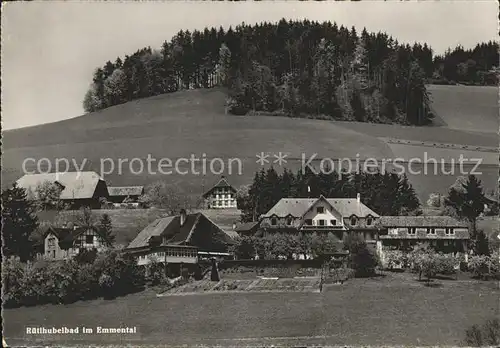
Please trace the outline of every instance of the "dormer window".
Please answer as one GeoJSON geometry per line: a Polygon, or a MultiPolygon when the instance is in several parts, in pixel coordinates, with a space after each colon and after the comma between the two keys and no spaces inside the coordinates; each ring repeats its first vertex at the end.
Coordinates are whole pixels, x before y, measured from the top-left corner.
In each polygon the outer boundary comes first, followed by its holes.
{"type": "Polygon", "coordinates": [[[324,207],[317,207],[317,213],[319,214],[323,214],[324,212],[324,207]]]}
{"type": "Polygon", "coordinates": [[[352,216],[350,219],[350,224],[353,226],[357,224],[357,218],[356,216],[352,216]]]}
{"type": "Polygon", "coordinates": [[[290,217],[288,217],[287,220],[287,225],[290,225],[288,226],[292,225],[293,221],[294,220],[290,217]]]}
{"type": "Polygon", "coordinates": [[[310,226],[312,226],[312,219],[306,219],[305,221],[305,225],[310,226]]]}
{"type": "Polygon", "coordinates": [[[366,224],[369,226],[372,225],[373,221],[373,218],[370,216],[368,216],[366,220],[366,224]]]}
{"type": "Polygon", "coordinates": [[[276,224],[277,226],[277,220],[274,216],[271,220],[271,225],[275,226],[276,224]]]}
{"type": "Polygon", "coordinates": [[[337,225],[337,221],[334,219],[332,220],[330,220],[330,222],[332,226],[336,226],[337,225]]]}

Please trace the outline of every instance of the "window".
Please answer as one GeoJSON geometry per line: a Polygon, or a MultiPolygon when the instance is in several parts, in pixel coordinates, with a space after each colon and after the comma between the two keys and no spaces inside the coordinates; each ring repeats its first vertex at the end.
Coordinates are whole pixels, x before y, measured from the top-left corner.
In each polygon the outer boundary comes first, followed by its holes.
{"type": "Polygon", "coordinates": [[[330,222],[332,226],[336,226],[337,222],[336,220],[330,220],[330,222]]]}
{"type": "Polygon", "coordinates": [[[435,229],[433,228],[428,228],[427,230],[427,234],[434,235],[436,234],[435,229]]]}
{"type": "Polygon", "coordinates": [[[447,235],[454,235],[455,233],[454,229],[452,228],[446,228],[445,233],[447,235]]]}
{"type": "Polygon", "coordinates": [[[350,224],[354,226],[355,225],[357,224],[357,218],[354,216],[353,215],[350,219],[350,224]]]}
{"type": "Polygon", "coordinates": [[[92,244],[94,240],[94,236],[92,235],[86,235],[85,238],[85,242],[88,244],[92,244]]]}
{"type": "Polygon", "coordinates": [[[324,213],[324,207],[317,207],[317,213],[321,214],[324,213]]]}
{"type": "Polygon", "coordinates": [[[319,221],[318,219],[319,225],[320,226],[325,226],[326,225],[326,221],[322,219],[320,219],[319,221]]]}
{"type": "Polygon", "coordinates": [[[290,217],[288,217],[287,220],[287,225],[290,225],[288,226],[292,225],[293,221],[294,220],[290,217]]]}
{"type": "Polygon", "coordinates": [[[276,218],[272,218],[271,221],[271,225],[277,225],[277,219],[276,218]]]}
{"type": "Polygon", "coordinates": [[[305,221],[305,225],[312,226],[312,219],[306,219],[305,221]]]}
{"type": "Polygon", "coordinates": [[[415,235],[416,233],[416,228],[412,227],[410,228],[408,228],[408,234],[411,235],[415,235]]]}
{"type": "Polygon", "coordinates": [[[56,238],[53,237],[49,239],[48,242],[48,246],[51,247],[55,247],[55,244],[56,238]]]}
{"type": "Polygon", "coordinates": [[[367,216],[367,224],[368,226],[372,225],[373,221],[373,219],[370,215],[368,218],[367,216]]]}

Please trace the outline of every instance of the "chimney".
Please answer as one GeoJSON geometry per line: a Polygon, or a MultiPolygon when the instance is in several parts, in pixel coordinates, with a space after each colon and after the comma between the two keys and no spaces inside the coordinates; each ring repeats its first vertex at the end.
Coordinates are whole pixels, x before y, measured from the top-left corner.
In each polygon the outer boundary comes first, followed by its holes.
{"type": "Polygon", "coordinates": [[[187,214],[185,209],[181,209],[180,212],[180,225],[181,227],[185,224],[186,220],[187,214]]]}
{"type": "Polygon", "coordinates": [[[361,197],[360,193],[357,193],[357,197],[356,200],[357,198],[357,203],[360,204],[361,202],[361,197]]]}

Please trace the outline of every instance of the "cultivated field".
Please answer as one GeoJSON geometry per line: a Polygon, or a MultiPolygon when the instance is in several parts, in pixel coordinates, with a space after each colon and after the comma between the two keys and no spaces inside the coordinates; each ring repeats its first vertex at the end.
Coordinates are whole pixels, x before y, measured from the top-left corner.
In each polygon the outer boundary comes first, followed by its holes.
{"type": "MultiPolygon", "coordinates": [[[[263,152],[271,155],[283,152],[288,155],[286,166],[294,170],[300,169],[302,154],[307,159],[316,154],[317,158],[350,159],[410,157],[415,149],[403,149],[396,154],[381,138],[390,137],[403,139],[450,143],[459,143],[464,145],[498,147],[498,138],[493,130],[491,109],[496,107],[496,99],[491,99],[491,89],[431,86],[436,111],[449,125],[454,117],[466,117],[455,112],[457,100],[451,97],[456,90],[464,100],[478,100],[466,107],[459,109],[469,112],[475,124],[485,124],[479,133],[444,127],[408,127],[397,125],[386,125],[262,116],[234,116],[224,114],[225,94],[220,89],[184,91],[131,102],[72,119],[44,125],[7,131],[3,135],[4,148],[2,174],[4,188],[22,175],[22,163],[25,158],[49,158],[53,164],[56,158],[66,158],[81,163],[86,158],[84,169],[100,171],[102,159],[112,159],[115,164],[114,171],[108,160],[104,160],[104,170],[113,171],[104,178],[112,185],[145,185],[158,180],[165,180],[180,187],[185,194],[198,196],[218,179],[218,175],[198,173],[161,175],[153,165],[153,173],[134,174],[126,160],[120,167],[118,160],[141,159],[145,166],[149,155],[154,159],[168,158],[174,161],[178,158],[191,156],[223,159],[225,172],[234,187],[250,183],[256,171],[263,167],[256,163],[256,154],[263,152]],[[241,165],[227,160],[231,158],[239,158],[241,165]],[[467,99],[465,95],[470,92],[471,97],[467,99]]],[[[454,180],[453,176],[410,177],[420,197],[425,200],[431,192],[444,192],[454,180]]],[[[498,174],[494,169],[485,168],[482,178],[487,188],[494,188],[498,174]]],[[[180,170],[189,170],[189,164],[180,164],[180,170]]],[[[141,170],[136,162],[133,171],[141,170]]],[[[279,164],[274,164],[275,168],[280,169],[279,164]]]]}
{"type": "Polygon", "coordinates": [[[408,274],[389,274],[384,278],[351,280],[343,285],[332,285],[321,293],[230,293],[157,297],[151,292],[144,292],[113,300],[98,300],[65,305],[10,309],[4,311],[4,332],[6,340],[10,345],[59,344],[133,344],[192,345],[199,344],[240,346],[282,344],[295,345],[382,345],[463,345],[464,330],[471,325],[499,315],[498,300],[500,293],[494,282],[458,281],[448,280],[439,281],[439,287],[425,287],[408,274]],[[26,326],[40,326],[49,327],[63,325],[70,327],[81,326],[93,328],[98,327],[137,326],[137,334],[107,335],[90,334],[28,337],[25,333],[26,326]]]}

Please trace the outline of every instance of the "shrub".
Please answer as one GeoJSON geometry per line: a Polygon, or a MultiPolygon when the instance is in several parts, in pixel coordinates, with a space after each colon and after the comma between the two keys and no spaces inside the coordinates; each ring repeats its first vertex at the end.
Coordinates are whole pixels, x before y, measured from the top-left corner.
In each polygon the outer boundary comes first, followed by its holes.
{"type": "Polygon", "coordinates": [[[21,263],[14,260],[8,260],[4,262],[2,271],[4,305],[10,307],[51,303],[70,303],[82,299],[97,298],[101,296],[112,297],[138,290],[142,286],[144,279],[143,272],[141,272],[132,258],[115,252],[98,255],[93,263],[86,262],[80,265],[76,260],[69,260],[50,262],[21,263]]]}
{"type": "Polygon", "coordinates": [[[375,275],[375,270],[379,263],[378,257],[373,251],[369,250],[364,240],[356,236],[349,236],[345,241],[345,245],[350,254],[349,257],[349,263],[351,268],[355,270],[356,277],[366,277],[375,275]]]}
{"type": "Polygon", "coordinates": [[[389,251],[385,251],[385,261],[386,265],[385,266],[389,269],[398,269],[402,268],[403,269],[408,268],[409,264],[408,266],[409,261],[408,254],[402,251],[398,250],[387,250],[389,251]]]}
{"type": "Polygon", "coordinates": [[[467,329],[465,335],[465,341],[466,345],[471,346],[498,346],[500,343],[500,321],[497,317],[493,319],[490,319],[485,322],[482,327],[476,324],[467,329]]]}
{"type": "Polygon", "coordinates": [[[472,272],[473,276],[482,279],[487,279],[490,277],[498,277],[499,273],[499,266],[498,253],[491,256],[481,255],[470,256],[468,264],[468,269],[472,272]]]}

